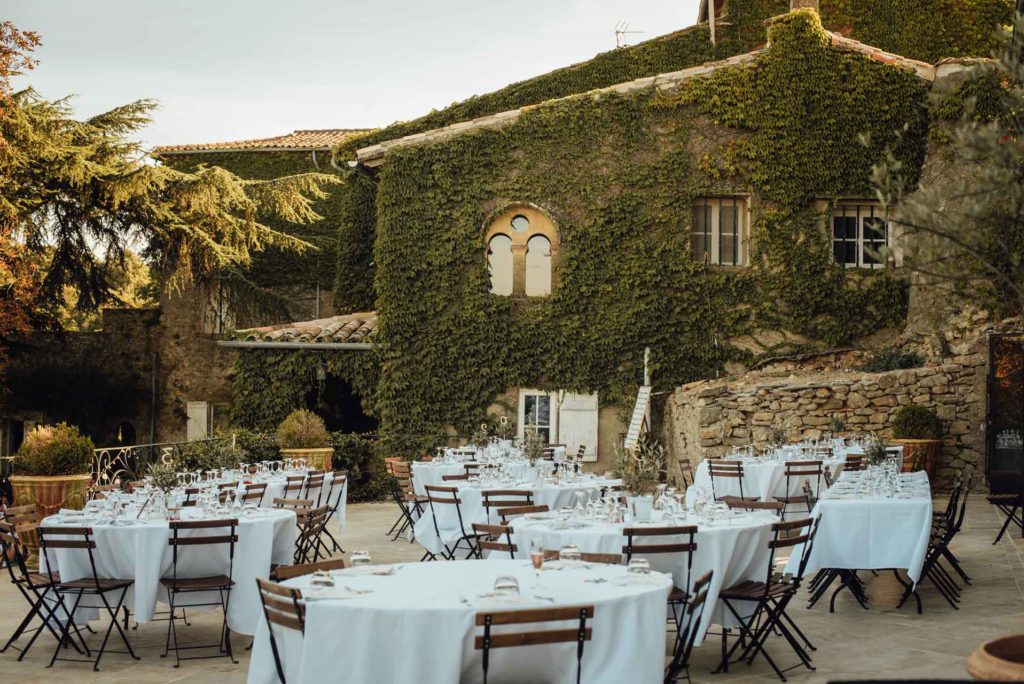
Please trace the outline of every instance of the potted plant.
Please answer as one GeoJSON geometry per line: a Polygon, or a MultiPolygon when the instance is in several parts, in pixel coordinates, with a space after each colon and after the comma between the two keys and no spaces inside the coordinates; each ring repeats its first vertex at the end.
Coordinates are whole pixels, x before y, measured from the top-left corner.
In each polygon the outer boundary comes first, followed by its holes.
{"type": "Polygon", "coordinates": [[[47,516],[63,508],[81,510],[87,501],[94,458],[94,445],[89,437],[81,435],[77,427],[60,423],[52,426],[39,426],[29,433],[15,456],[10,480],[14,493],[15,505],[34,504],[40,516],[47,516]]]}
{"type": "Polygon", "coordinates": [[[899,409],[894,417],[892,425],[894,441],[902,445],[904,449],[903,470],[907,471],[918,470],[925,470],[931,482],[934,478],[942,445],[943,425],[941,420],[933,409],[920,405],[907,405],[899,409]]]}
{"type": "Polygon", "coordinates": [[[469,442],[473,445],[482,448],[486,447],[490,441],[490,430],[489,426],[486,422],[481,424],[477,430],[471,435],[469,442]]]}
{"type": "Polygon", "coordinates": [[[646,438],[639,443],[637,450],[621,449],[619,456],[619,467],[616,476],[621,479],[626,490],[631,496],[630,503],[634,511],[635,520],[639,522],[648,522],[652,519],[654,495],[666,470],[666,455],[664,447],[658,442],[646,438]]]}
{"type": "Polygon", "coordinates": [[[1018,634],[999,637],[986,642],[976,648],[966,659],[965,668],[974,679],[986,681],[1024,681],[1024,635],[1018,634]]]}
{"type": "Polygon", "coordinates": [[[287,416],[278,427],[276,438],[283,458],[304,459],[308,467],[318,470],[331,470],[334,450],[330,443],[330,438],[323,420],[311,411],[304,409],[298,409],[287,416]]]}
{"type": "Polygon", "coordinates": [[[879,435],[872,433],[870,443],[865,447],[864,456],[864,460],[871,465],[882,465],[890,455],[887,449],[888,445],[879,435]]]}
{"type": "Polygon", "coordinates": [[[840,439],[847,428],[845,420],[843,416],[839,414],[832,414],[828,420],[828,426],[830,435],[832,439],[840,439]]]}
{"type": "Polygon", "coordinates": [[[524,437],[522,447],[525,458],[526,458],[532,467],[537,464],[543,457],[546,444],[544,439],[540,434],[537,428],[532,426],[524,428],[524,437]]]}

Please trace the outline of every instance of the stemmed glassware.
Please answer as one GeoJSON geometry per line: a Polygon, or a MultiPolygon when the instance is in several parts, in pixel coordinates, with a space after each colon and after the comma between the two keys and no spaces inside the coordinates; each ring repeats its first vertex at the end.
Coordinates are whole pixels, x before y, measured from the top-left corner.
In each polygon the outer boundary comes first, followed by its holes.
{"type": "Polygon", "coordinates": [[[530,557],[531,563],[535,573],[535,587],[540,586],[540,575],[544,560],[544,550],[542,544],[537,540],[531,540],[530,557]]]}

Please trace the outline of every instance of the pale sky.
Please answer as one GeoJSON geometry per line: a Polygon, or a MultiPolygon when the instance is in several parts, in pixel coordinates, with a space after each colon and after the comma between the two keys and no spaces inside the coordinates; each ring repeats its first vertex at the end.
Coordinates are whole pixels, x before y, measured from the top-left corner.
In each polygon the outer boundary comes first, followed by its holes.
{"type": "Polygon", "coordinates": [[[134,100],[151,97],[161,103],[153,124],[142,135],[146,146],[268,137],[303,128],[377,127],[416,117],[459,100],[583,60],[615,47],[615,25],[622,20],[641,33],[627,36],[632,44],[694,24],[699,0],[433,0],[0,0],[0,18],[42,35],[38,68],[16,82],[16,87],[33,86],[47,99],[72,95],[79,116],[88,116],[134,100]]]}

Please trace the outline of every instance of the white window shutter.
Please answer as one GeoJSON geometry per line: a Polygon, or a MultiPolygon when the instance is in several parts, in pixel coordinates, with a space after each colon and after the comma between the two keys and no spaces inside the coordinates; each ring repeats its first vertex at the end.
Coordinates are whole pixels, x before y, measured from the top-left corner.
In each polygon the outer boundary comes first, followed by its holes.
{"type": "Polygon", "coordinates": [[[599,413],[598,394],[579,394],[566,392],[561,402],[559,413],[559,442],[566,444],[567,455],[575,456],[581,444],[586,447],[584,460],[590,462],[597,461],[599,413]]]}
{"type": "Polygon", "coordinates": [[[209,420],[210,414],[208,402],[198,401],[188,401],[186,408],[187,417],[186,432],[186,437],[188,441],[192,441],[202,439],[206,439],[209,435],[209,420]]]}

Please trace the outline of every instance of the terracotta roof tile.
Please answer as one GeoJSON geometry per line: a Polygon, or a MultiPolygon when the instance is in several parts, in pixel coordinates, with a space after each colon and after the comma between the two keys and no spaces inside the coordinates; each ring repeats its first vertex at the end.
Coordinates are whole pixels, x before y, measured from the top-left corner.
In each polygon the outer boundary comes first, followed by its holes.
{"type": "Polygon", "coordinates": [[[365,133],[374,129],[316,129],[314,130],[297,130],[285,135],[267,138],[202,144],[193,144],[162,146],[154,148],[153,155],[214,151],[257,150],[326,150],[354,135],[365,133]]]}
{"type": "Polygon", "coordinates": [[[233,336],[235,340],[263,342],[292,342],[313,344],[334,343],[367,343],[372,342],[377,330],[377,312],[363,312],[301,322],[293,322],[247,329],[236,331],[233,336]]]}

